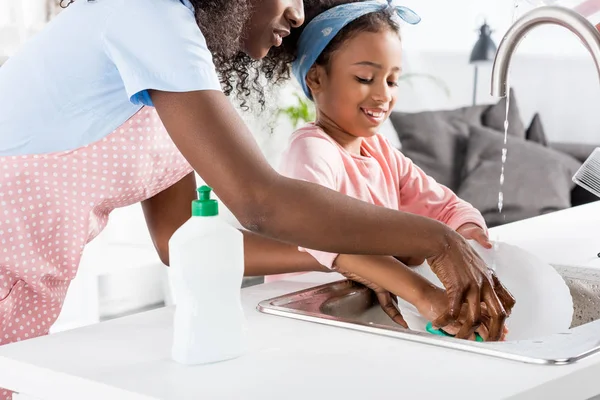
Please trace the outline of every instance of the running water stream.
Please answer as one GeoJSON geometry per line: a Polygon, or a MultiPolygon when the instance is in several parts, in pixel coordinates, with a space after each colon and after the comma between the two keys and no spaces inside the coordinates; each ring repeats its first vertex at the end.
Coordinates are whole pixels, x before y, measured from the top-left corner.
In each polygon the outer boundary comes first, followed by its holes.
{"type": "MultiPolygon", "coordinates": [[[[498,202],[497,204],[499,213],[503,222],[506,222],[506,216],[503,212],[504,202],[504,196],[503,189],[505,178],[505,168],[507,157],[507,143],[509,124],[510,93],[510,88],[509,79],[507,79],[506,86],[506,106],[504,126],[504,133],[503,146],[501,152],[501,168],[499,182],[498,202]]],[[[513,25],[516,19],[520,0],[514,0],[511,21],[513,25]]],[[[497,233],[493,239],[494,246],[494,250],[497,250],[500,239],[500,235],[497,233]]],[[[495,257],[494,257],[492,269],[495,269],[495,257]]]]}
{"type": "Polygon", "coordinates": [[[504,124],[504,135],[503,146],[501,156],[501,170],[499,182],[500,186],[498,197],[498,210],[505,222],[506,216],[502,213],[503,207],[504,196],[503,193],[503,188],[505,177],[505,166],[507,158],[507,142],[509,122],[508,119],[508,115],[510,103],[510,94],[507,94],[506,103],[506,114],[504,124]]]}

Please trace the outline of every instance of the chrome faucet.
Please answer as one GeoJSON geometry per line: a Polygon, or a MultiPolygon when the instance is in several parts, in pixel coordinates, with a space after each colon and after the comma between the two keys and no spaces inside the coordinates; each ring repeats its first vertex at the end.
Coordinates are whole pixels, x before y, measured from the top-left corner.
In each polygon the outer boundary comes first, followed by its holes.
{"type": "Polygon", "coordinates": [[[593,58],[600,77],[600,33],[587,19],[578,13],[567,8],[556,6],[542,6],[526,13],[511,26],[504,36],[497,50],[492,70],[491,87],[491,95],[497,97],[505,97],[507,93],[508,72],[512,56],[521,40],[535,27],[546,24],[553,24],[565,27],[579,37],[593,58]]]}

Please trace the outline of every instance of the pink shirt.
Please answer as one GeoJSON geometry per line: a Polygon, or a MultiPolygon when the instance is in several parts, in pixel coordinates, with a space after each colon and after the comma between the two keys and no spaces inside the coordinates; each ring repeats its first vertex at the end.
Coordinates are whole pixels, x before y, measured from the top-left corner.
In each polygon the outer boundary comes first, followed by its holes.
{"type": "MultiPolygon", "coordinates": [[[[293,178],[313,182],[369,203],[432,218],[444,223],[455,230],[465,223],[471,222],[485,228],[485,222],[480,212],[468,203],[460,199],[449,189],[428,176],[409,159],[396,149],[380,134],[362,140],[361,155],[355,155],[348,152],[322,130],[311,123],[295,132],[292,136],[288,147],[283,156],[280,168],[281,174],[293,178]]],[[[314,256],[322,265],[331,268],[337,254],[299,248],[314,256]]]]}

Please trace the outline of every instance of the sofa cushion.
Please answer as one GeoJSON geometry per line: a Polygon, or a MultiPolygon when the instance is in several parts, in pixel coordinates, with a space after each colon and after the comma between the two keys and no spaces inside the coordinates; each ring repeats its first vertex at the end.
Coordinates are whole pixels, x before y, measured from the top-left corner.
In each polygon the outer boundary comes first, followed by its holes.
{"type": "Polygon", "coordinates": [[[538,143],[544,146],[548,146],[548,143],[539,113],[536,113],[533,118],[531,123],[526,132],[526,139],[530,141],[538,143]]]}
{"type": "Polygon", "coordinates": [[[575,158],[581,162],[585,162],[595,149],[595,148],[600,147],[600,145],[594,144],[579,143],[561,142],[549,142],[548,146],[555,150],[560,152],[565,153],[575,158]]]}
{"type": "Polygon", "coordinates": [[[464,157],[468,136],[468,125],[463,121],[464,109],[456,110],[432,111],[414,113],[392,112],[390,119],[399,138],[403,154],[410,159],[438,182],[454,190],[458,187],[464,161],[464,157]]]}
{"type": "Polygon", "coordinates": [[[469,138],[463,174],[464,179],[457,194],[481,211],[489,227],[571,207],[570,192],[574,185],[570,179],[581,164],[574,158],[538,144],[514,137],[509,138],[507,144],[507,158],[505,168],[505,178],[503,188],[503,217],[498,213],[498,196],[500,187],[499,183],[503,142],[503,136],[496,131],[483,127],[469,126],[469,138]]]}
{"type": "Polygon", "coordinates": [[[483,116],[492,106],[489,104],[480,105],[468,106],[460,108],[455,111],[459,114],[460,118],[470,125],[481,126],[483,125],[483,116]]]}
{"type": "MultiPolygon", "coordinates": [[[[506,118],[506,107],[507,99],[505,96],[497,103],[488,108],[482,115],[482,121],[484,126],[491,128],[503,134],[505,130],[504,125],[506,118]]],[[[524,139],[526,135],[526,130],[521,117],[516,97],[513,89],[510,89],[509,93],[510,97],[510,101],[508,115],[508,135],[524,139]]]]}

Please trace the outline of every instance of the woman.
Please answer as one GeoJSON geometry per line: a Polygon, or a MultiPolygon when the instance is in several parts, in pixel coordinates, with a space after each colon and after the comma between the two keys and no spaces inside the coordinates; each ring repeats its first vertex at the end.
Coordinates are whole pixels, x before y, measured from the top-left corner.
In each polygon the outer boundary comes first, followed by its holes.
{"type": "Polygon", "coordinates": [[[289,58],[269,49],[282,45],[282,40],[305,21],[302,0],[113,0],[91,1],[75,1],[0,69],[0,202],[0,240],[4,243],[0,259],[0,344],[45,334],[59,313],[69,282],[75,275],[83,247],[101,231],[112,209],[141,201],[155,246],[163,262],[168,263],[168,239],[189,216],[189,203],[195,197],[194,168],[246,228],[264,236],[247,233],[247,275],[269,272],[278,273],[320,268],[297,252],[296,247],[266,237],[324,251],[427,258],[447,289],[449,309],[436,323],[442,327],[455,321],[466,302],[465,338],[479,325],[482,301],[491,317],[490,340],[497,340],[514,300],[460,234],[433,220],[366,204],[316,185],[282,177],[267,164],[251,135],[225,96],[235,91],[240,95],[261,94],[258,70],[273,82],[288,77],[289,58]],[[276,254],[285,255],[288,264],[273,267],[276,254]],[[141,107],[153,105],[166,131],[152,110],[141,107]],[[259,258],[264,248],[270,249],[266,258],[259,258]]]}

